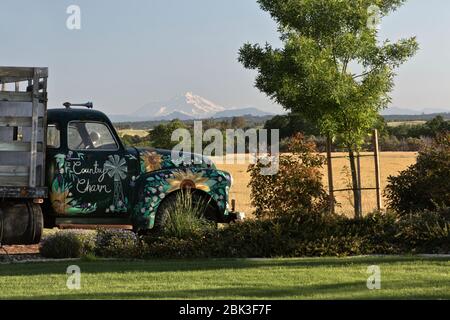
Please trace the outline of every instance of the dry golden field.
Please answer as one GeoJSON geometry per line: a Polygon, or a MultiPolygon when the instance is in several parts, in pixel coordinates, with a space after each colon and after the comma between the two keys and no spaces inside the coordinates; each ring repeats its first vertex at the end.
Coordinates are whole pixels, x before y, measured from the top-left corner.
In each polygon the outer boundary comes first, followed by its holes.
{"type": "MultiPolygon", "coordinates": [[[[234,182],[230,195],[232,199],[236,199],[237,210],[245,212],[249,215],[253,210],[250,201],[250,191],[247,186],[251,177],[247,172],[248,163],[246,164],[216,164],[219,169],[230,172],[233,176],[234,182]]],[[[386,186],[388,176],[397,174],[411,165],[415,163],[417,155],[415,152],[382,152],[380,162],[382,189],[386,186]]],[[[333,163],[334,185],[335,189],[342,189],[347,188],[347,184],[349,172],[349,165],[347,159],[343,158],[341,159],[333,159],[333,163]]],[[[372,156],[361,158],[362,186],[368,188],[375,187],[374,161],[372,156]]],[[[336,212],[352,216],[353,208],[350,200],[352,196],[350,192],[340,192],[336,194],[337,201],[341,204],[336,208],[336,212]]],[[[363,208],[364,212],[370,212],[376,209],[376,196],[375,191],[363,191],[363,208]]],[[[324,184],[328,189],[327,172],[326,166],[323,170],[324,177],[324,184]]],[[[342,153],[335,153],[334,156],[340,156],[345,155],[342,153]]]]}
{"type": "Polygon", "coordinates": [[[123,137],[125,135],[135,136],[139,136],[141,138],[145,137],[149,134],[148,130],[127,129],[122,129],[124,130],[118,130],[118,133],[120,137],[123,137]]]}

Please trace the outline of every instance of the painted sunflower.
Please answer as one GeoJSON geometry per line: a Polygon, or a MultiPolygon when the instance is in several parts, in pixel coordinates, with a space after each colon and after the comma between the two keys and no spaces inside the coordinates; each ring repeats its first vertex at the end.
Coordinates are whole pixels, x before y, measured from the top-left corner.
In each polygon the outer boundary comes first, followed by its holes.
{"type": "Polygon", "coordinates": [[[144,162],[144,164],[146,172],[150,172],[155,171],[161,169],[162,156],[155,152],[144,151],[141,156],[144,162]]]}
{"type": "Polygon", "coordinates": [[[50,193],[50,199],[52,206],[56,213],[61,214],[65,214],[67,210],[71,208],[70,203],[73,200],[67,196],[69,195],[69,190],[63,191],[58,190],[50,193]]]}
{"type": "Polygon", "coordinates": [[[181,189],[196,189],[208,192],[211,190],[207,183],[209,179],[207,177],[203,177],[203,173],[199,172],[200,173],[194,173],[188,169],[186,172],[182,171],[178,171],[173,173],[173,177],[166,180],[170,187],[167,193],[181,189]]]}

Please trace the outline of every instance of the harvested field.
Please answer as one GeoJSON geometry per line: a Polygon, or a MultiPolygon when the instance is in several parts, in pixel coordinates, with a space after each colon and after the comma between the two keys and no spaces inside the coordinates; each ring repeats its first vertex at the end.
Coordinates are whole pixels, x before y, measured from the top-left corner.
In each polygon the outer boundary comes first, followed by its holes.
{"type": "MultiPolygon", "coordinates": [[[[250,199],[250,190],[247,186],[251,177],[247,172],[248,162],[245,164],[217,164],[218,168],[229,172],[233,175],[234,181],[230,194],[231,198],[236,199],[237,205],[237,210],[246,212],[248,214],[253,211],[250,199]]],[[[416,162],[417,153],[413,152],[383,152],[380,159],[381,175],[381,181],[383,190],[387,183],[387,178],[391,175],[396,175],[401,171],[405,169],[416,162]]],[[[333,159],[334,181],[335,189],[342,189],[348,187],[349,164],[347,159],[333,159]]],[[[362,182],[363,187],[375,187],[374,160],[371,156],[365,158],[361,158],[362,182]]],[[[352,215],[353,211],[351,200],[352,195],[351,192],[341,192],[336,194],[337,201],[341,204],[336,211],[343,214],[352,215]]],[[[376,196],[375,191],[363,191],[363,208],[364,212],[369,212],[376,209],[376,196]]],[[[325,186],[328,186],[326,166],[323,170],[325,186]]],[[[333,156],[341,156],[346,155],[343,153],[334,153],[333,156]]]]}

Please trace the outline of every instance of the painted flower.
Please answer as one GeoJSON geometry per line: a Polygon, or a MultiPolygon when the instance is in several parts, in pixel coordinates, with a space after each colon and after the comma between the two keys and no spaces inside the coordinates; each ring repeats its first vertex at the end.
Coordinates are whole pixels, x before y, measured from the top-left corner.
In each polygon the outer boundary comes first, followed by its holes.
{"type": "Polygon", "coordinates": [[[162,156],[159,153],[146,151],[141,154],[142,159],[143,159],[146,172],[150,172],[155,171],[161,169],[162,156]]]}
{"type": "Polygon", "coordinates": [[[71,208],[70,203],[73,200],[67,195],[69,195],[69,191],[54,190],[54,191],[50,193],[50,199],[52,206],[56,213],[61,214],[65,214],[67,210],[71,208]]]}
{"type": "Polygon", "coordinates": [[[182,171],[178,171],[173,174],[173,178],[167,179],[167,183],[169,183],[170,187],[167,193],[181,189],[196,189],[208,192],[211,190],[207,183],[209,179],[207,177],[203,177],[203,173],[199,172],[200,173],[194,173],[188,169],[186,172],[182,171]]]}
{"type": "Polygon", "coordinates": [[[125,159],[121,158],[117,155],[112,156],[111,154],[109,157],[108,155],[108,159],[104,164],[104,168],[110,177],[114,179],[114,181],[118,181],[122,180],[126,178],[127,168],[126,162],[125,159]]]}

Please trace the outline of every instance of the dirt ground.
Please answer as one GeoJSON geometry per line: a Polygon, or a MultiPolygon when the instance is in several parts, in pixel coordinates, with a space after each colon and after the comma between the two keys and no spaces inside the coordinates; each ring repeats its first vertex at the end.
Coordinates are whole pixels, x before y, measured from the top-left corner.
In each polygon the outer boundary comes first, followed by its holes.
{"type": "Polygon", "coordinates": [[[39,252],[39,245],[27,245],[29,246],[23,245],[17,245],[13,246],[4,246],[0,248],[0,255],[19,255],[28,254],[26,255],[33,254],[38,254],[39,252]]]}

